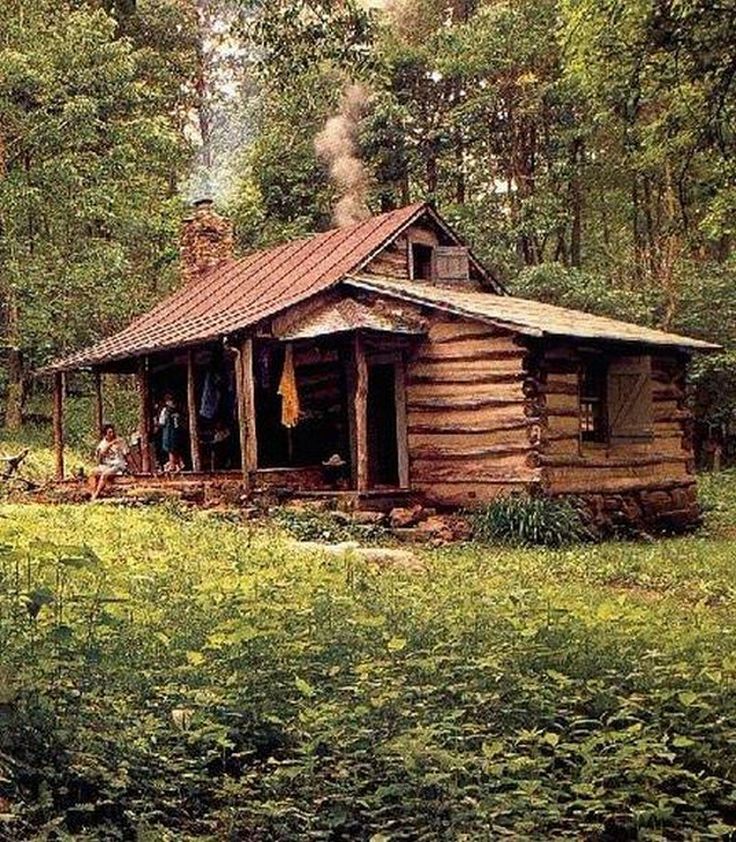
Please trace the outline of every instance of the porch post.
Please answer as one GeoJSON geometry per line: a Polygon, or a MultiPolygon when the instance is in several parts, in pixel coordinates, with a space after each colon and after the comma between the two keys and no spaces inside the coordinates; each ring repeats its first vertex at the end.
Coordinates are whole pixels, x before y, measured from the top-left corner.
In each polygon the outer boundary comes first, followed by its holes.
{"type": "Polygon", "coordinates": [[[193,351],[190,349],[187,354],[187,396],[189,429],[191,462],[193,471],[197,472],[201,471],[201,457],[197,407],[196,402],[196,389],[194,355],[193,351]]]}
{"type": "Polygon", "coordinates": [[[150,417],[151,413],[150,396],[150,387],[148,365],[148,357],[144,356],[139,358],[137,381],[139,397],[139,431],[141,438],[141,471],[145,474],[151,473],[152,469],[150,446],[150,417]]]}
{"type": "Polygon", "coordinates": [[[394,368],[395,375],[394,384],[396,411],[396,428],[399,484],[400,488],[409,488],[409,468],[406,393],[406,378],[404,353],[399,353],[394,368]]]}
{"type": "Polygon", "coordinates": [[[104,410],[102,384],[102,375],[99,369],[95,369],[93,373],[94,375],[95,403],[95,420],[99,438],[102,436],[102,432],[104,420],[104,410]]]}
{"type": "Polygon", "coordinates": [[[354,396],[354,434],[355,470],[356,490],[360,492],[368,489],[368,461],[367,416],[368,370],[363,337],[356,332],[354,342],[355,383],[354,396]]]}
{"type": "Polygon", "coordinates": [[[53,412],[53,430],[55,457],[55,473],[56,479],[60,481],[64,479],[64,445],[63,412],[65,381],[64,373],[57,371],[54,375],[53,412]]]}
{"type": "Polygon", "coordinates": [[[238,414],[243,482],[246,491],[250,488],[251,473],[257,469],[257,447],[255,413],[255,404],[253,370],[253,342],[252,338],[245,338],[240,345],[236,359],[236,380],[238,403],[238,414]]]}

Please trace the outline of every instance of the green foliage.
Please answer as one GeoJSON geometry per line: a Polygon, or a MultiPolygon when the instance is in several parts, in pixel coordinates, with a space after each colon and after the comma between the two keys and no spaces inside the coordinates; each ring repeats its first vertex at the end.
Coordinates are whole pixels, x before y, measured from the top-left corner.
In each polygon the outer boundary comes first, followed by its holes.
{"type": "Polygon", "coordinates": [[[727,835],[736,796],[733,785],[736,655],[732,638],[734,579],[728,518],[733,516],[733,478],[724,477],[719,493],[725,512],[708,534],[653,544],[592,544],[555,550],[470,546],[421,552],[427,573],[365,566],[349,556],[296,551],[279,531],[220,521],[195,511],[186,520],[158,508],[4,506],[0,518],[0,782],[5,826],[16,839],[78,833],[83,838],[293,839],[298,838],[484,838],[488,832],[526,838],[577,838],[637,832],[642,839],[727,835]]]}
{"type": "Polygon", "coordinates": [[[7,3],[1,7],[0,148],[0,305],[3,309],[3,345],[16,350],[20,364],[11,377],[26,379],[30,370],[63,352],[93,341],[127,322],[170,286],[178,253],[176,239],[183,204],[171,191],[189,153],[181,125],[192,93],[185,77],[193,71],[194,43],[190,19],[179,15],[165,35],[153,25],[152,18],[160,22],[181,4],[159,0],[140,3],[138,11],[126,20],[126,38],[113,17],[94,4],[42,1],[35,3],[7,3]]]}
{"type": "Polygon", "coordinates": [[[276,509],[273,513],[273,521],[298,540],[305,541],[318,541],[330,543],[357,541],[364,542],[385,539],[388,534],[386,528],[378,524],[363,524],[355,523],[350,516],[340,511],[300,509],[286,507],[276,509]]]}
{"type": "Polygon", "coordinates": [[[484,542],[503,542],[518,546],[540,546],[557,547],[586,540],[590,537],[579,502],[568,498],[539,497],[513,494],[502,496],[488,505],[473,511],[471,517],[475,539],[484,542]]]}
{"type": "Polygon", "coordinates": [[[629,320],[642,324],[651,323],[657,302],[657,291],[621,288],[599,273],[565,267],[557,263],[545,263],[524,269],[517,275],[512,285],[513,294],[535,299],[561,306],[629,320]]]}

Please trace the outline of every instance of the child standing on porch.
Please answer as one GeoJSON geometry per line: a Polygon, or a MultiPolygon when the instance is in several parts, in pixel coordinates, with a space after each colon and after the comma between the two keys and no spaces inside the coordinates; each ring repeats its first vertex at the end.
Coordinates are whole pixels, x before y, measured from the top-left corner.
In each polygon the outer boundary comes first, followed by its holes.
{"type": "Polygon", "coordinates": [[[163,470],[169,473],[179,473],[183,467],[183,459],[181,454],[182,442],[181,416],[172,393],[168,391],[164,396],[164,404],[159,416],[158,421],[162,436],[161,442],[164,453],[167,457],[163,470]]]}

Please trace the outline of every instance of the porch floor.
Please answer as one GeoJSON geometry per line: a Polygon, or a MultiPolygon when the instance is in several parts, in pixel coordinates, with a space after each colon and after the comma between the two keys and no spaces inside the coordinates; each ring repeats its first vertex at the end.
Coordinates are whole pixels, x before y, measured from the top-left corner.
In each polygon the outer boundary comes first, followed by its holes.
{"type": "MultiPolygon", "coordinates": [[[[242,473],[237,470],[210,472],[183,472],[175,474],[134,473],[115,477],[101,498],[123,497],[130,499],[154,497],[158,494],[199,504],[208,505],[218,502],[237,503],[245,502],[243,495],[242,473]]],[[[360,491],[354,489],[300,488],[288,484],[280,485],[274,483],[272,473],[269,469],[257,471],[247,500],[253,502],[273,498],[285,502],[296,499],[321,500],[333,500],[338,509],[387,511],[397,506],[407,505],[415,496],[410,489],[382,487],[360,491]]],[[[76,478],[67,478],[55,486],[65,498],[84,499],[86,495],[86,482],[76,478]]]]}

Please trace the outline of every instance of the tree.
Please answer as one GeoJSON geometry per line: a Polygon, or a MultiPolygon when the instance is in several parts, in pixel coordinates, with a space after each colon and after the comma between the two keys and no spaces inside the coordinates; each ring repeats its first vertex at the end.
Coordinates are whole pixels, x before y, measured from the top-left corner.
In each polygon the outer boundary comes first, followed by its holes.
{"type": "Polygon", "coordinates": [[[125,322],[168,284],[167,268],[176,259],[175,239],[180,207],[175,185],[188,153],[182,132],[182,96],[181,73],[186,67],[187,20],[179,18],[179,39],[167,58],[177,55],[180,61],[172,73],[161,44],[133,42],[160,13],[182,6],[168,1],[141,3],[126,23],[130,35],[122,37],[115,19],[103,9],[44,0],[31,3],[15,0],[0,9],[0,67],[0,135],[3,139],[3,174],[0,180],[0,297],[4,313],[3,333],[9,359],[5,422],[10,428],[20,425],[27,372],[58,354],[94,340],[125,322]]]}

